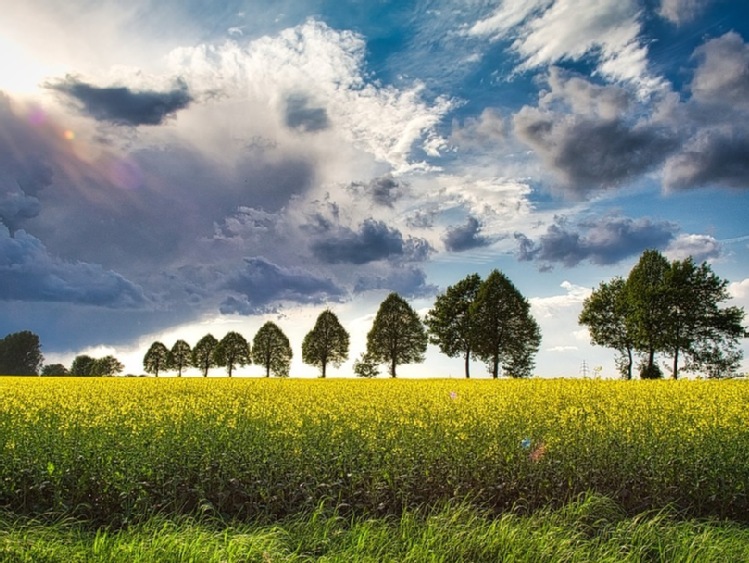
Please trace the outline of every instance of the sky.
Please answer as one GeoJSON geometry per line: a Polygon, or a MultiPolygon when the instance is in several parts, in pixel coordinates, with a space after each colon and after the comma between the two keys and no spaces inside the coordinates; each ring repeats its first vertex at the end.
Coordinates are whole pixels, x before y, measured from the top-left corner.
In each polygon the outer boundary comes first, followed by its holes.
{"type": "MultiPolygon", "coordinates": [[[[749,6],[737,0],[130,0],[27,0],[4,5],[0,36],[0,335],[27,329],[39,334],[46,363],[70,363],[77,354],[116,355],[125,365],[125,373],[142,374],[142,358],[152,341],[195,343],[204,335],[240,331],[250,342],[261,325],[271,319],[289,336],[294,354],[292,376],[315,377],[318,368],[301,363],[301,342],[321,311],[330,307],[351,334],[350,360],[328,375],[350,376],[380,302],[395,290],[423,316],[441,291],[472,273],[504,272],[527,299],[543,333],[535,371],[540,376],[616,375],[613,350],[591,346],[587,330],[576,322],[584,300],[600,282],[627,274],[645,249],[657,249],[670,259],[705,261],[730,284],[731,304],[749,308],[749,6]]],[[[424,364],[399,367],[401,376],[462,377],[463,360],[447,358],[430,344],[424,364]]],[[[261,375],[259,365],[237,369],[239,375],[261,375]]],[[[487,377],[486,367],[476,360],[472,375],[487,377]]]]}

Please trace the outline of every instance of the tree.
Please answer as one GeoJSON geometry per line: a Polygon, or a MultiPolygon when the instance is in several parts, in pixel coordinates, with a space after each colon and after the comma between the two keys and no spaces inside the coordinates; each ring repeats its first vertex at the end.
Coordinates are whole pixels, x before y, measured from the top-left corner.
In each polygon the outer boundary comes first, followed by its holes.
{"type": "Polygon", "coordinates": [[[367,336],[367,354],[373,362],[389,364],[390,377],[396,377],[397,364],[423,363],[428,341],[425,328],[420,318],[407,302],[394,291],[381,303],[373,323],[372,327],[367,336]]]}
{"type": "Polygon", "coordinates": [[[588,328],[592,344],[615,349],[620,354],[617,363],[625,379],[632,379],[634,343],[634,338],[624,278],[616,277],[608,282],[602,282],[583,303],[583,308],[579,316],[578,322],[588,328]]]}
{"type": "Polygon", "coordinates": [[[67,368],[62,364],[47,364],[43,366],[41,373],[42,376],[65,376],[69,374],[67,368]]]}
{"type": "Polygon", "coordinates": [[[154,374],[155,377],[158,377],[160,371],[168,369],[169,363],[169,351],[164,344],[158,341],[154,341],[144,357],[143,362],[144,370],[148,373],[154,374]]]}
{"type": "Polygon", "coordinates": [[[635,348],[644,351],[646,358],[640,372],[641,379],[656,379],[662,377],[661,370],[655,362],[655,354],[667,347],[667,332],[664,328],[668,325],[669,311],[667,304],[666,275],[669,269],[668,260],[655,250],[646,250],[630,272],[625,285],[632,326],[635,348]]]}
{"type": "Polygon", "coordinates": [[[440,350],[449,357],[455,357],[462,354],[464,358],[465,370],[465,377],[470,379],[470,360],[474,347],[474,341],[475,333],[473,325],[474,320],[471,311],[471,305],[475,300],[482,281],[478,274],[472,274],[452,286],[448,287],[444,293],[438,296],[433,307],[427,314],[425,322],[429,332],[430,342],[439,346],[440,350]]]}
{"type": "Polygon", "coordinates": [[[373,378],[379,376],[379,371],[377,363],[369,356],[366,353],[361,355],[359,359],[355,360],[353,367],[353,371],[357,377],[368,378],[373,378]]]}
{"type": "Polygon", "coordinates": [[[168,358],[168,366],[172,369],[176,369],[178,373],[178,377],[182,377],[182,370],[191,364],[191,359],[192,351],[189,345],[186,341],[180,339],[176,341],[169,353],[168,358]]]}
{"type": "Polygon", "coordinates": [[[214,351],[218,344],[217,339],[210,334],[207,334],[198,341],[192,351],[192,365],[200,369],[202,372],[203,377],[207,377],[209,369],[216,365],[214,355],[214,351]]]}
{"type": "Polygon", "coordinates": [[[233,370],[235,366],[243,366],[251,362],[250,355],[250,347],[247,341],[241,334],[231,331],[223,337],[214,350],[214,360],[217,366],[226,366],[228,376],[232,377],[233,370]]]}
{"type": "Polygon", "coordinates": [[[686,369],[704,371],[711,377],[724,372],[728,376],[738,367],[741,357],[738,347],[738,340],[744,336],[743,322],[743,310],[738,307],[719,308],[719,304],[731,298],[727,290],[728,281],[720,279],[705,261],[698,267],[690,257],[684,260],[671,263],[665,279],[668,321],[664,328],[666,338],[665,349],[673,355],[672,377],[677,380],[679,371],[679,361],[682,354],[686,357],[686,369]]]}
{"type": "Polygon", "coordinates": [[[95,376],[101,376],[114,375],[122,372],[124,368],[124,365],[112,355],[107,355],[102,358],[94,359],[90,369],[90,375],[95,376]]]}
{"type": "Polygon", "coordinates": [[[38,335],[30,331],[23,331],[9,334],[0,341],[0,375],[38,375],[43,363],[43,356],[38,335]]]}
{"type": "Polygon", "coordinates": [[[533,358],[540,344],[540,328],[530,313],[530,307],[527,301],[506,276],[495,269],[480,286],[475,300],[471,306],[471,313],[475,319],[473,336],[476,356],[487,363],[491,368],[492,378],[498,378],[500,364],[504,373],[514,377],[530,377],[534,365],[533,358]]]}
{"type": "Polygon", "coordinates": [[[290,363],[293,356],[289,340],[280,328],[275,323],[268,321],[260,329],[253,340],[253,351],[252,356],[254,363],[263,366],[267,377],[272,373],[276,376],[285,377],[289,375],[290,363]]]}
{"type": "Polygon", "coordinates": [[[348,357],[350,336],[340,323],[337,316],[329,310],[325,310],[318,316],[314,328],[305,336],[302,346],[302,358],[305,363],[320,367],[322,379],[326,377],[326,369],[329,362],[338,368],[348,357]]]}
{"type": "Polygon", "coordinates": [[[95,361],[95,359],[87,355],[79,355],[74,358],[69,371],[71,376],[91,376],[95,361]]]}

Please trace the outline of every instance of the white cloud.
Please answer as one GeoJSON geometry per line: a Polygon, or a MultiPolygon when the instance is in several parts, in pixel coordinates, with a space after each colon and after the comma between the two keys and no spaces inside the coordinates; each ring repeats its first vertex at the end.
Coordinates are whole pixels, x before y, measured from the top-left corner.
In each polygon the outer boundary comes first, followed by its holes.
{"type": "MultiPolygon", "coordinates": [[[[424,167],[423,163],[413,161],[412,152],[416,147],[434,155],[442,144],[433,129],[453,106],[453,102],[445,98],[436,98],[432,104],[424,100],[424,86],[418,83],[402,90],[370,82],[364,71],[365,40],[355,32],[333,30],[323,23],[311,19],[302,25],[246,43],[230,41],[218,45],[210,44],[175,49],[168,57],[174,73],[184,77],[191,87],[205,95],[216,95],[218,103],[232,103],[256,108],[250,115],[283,139],[283,110],[290,96],[300,96],[313,110],[325,115],[333,132],[347,142],[372,155],[376,160],[388,164],[396,174],[424,167]]],[[[259,131],[264,129],[256,125],[252,128],[259,131]]]]}
{"type": "Polygon", "coordinates": [[[728,287],[728,291],[732,298],[739,303],[743,303],[749,307],[749,278],[746,278],[738,282],[734,282],[730,283],[728,287]]]}
{"type": "Polygon", "coordinates": [[[590,289],[580,286],[575,285],[568,281],[564,281],[560,286],[567,292],[563,294],[546,297],[538,297],[529,299],[533,313],[539,317],[544,318],[557,318],[563,311],[567,311],[572,308],[578,308],[582,303],[591,293],[590,289]]]}
{"type": "Polygon", "coordinates": [[[473,35],[512,40],[512,48],[522,59],[518,71],[531,70],[567,60],[577,61],[594,53],[598,58],[598,72],[608,79],[635,83],[643,94],[659,88],[660,80],[648,72],[647,48],[640,40],[641,29],[639,4],[633,0],[597,0],[593,2],[583,2],[579,0],[539,0],[523,3],[505,0],[492,16],[476,23],[468,32],[473,35]]]}
{"type": "Polygon", "coordinates": [[[659,14],[664,18],[676,25],[681,25],[693,21],[711,0],[662,0],[659,14]]]}
{"type": "Polygon", "coordinates": [[[722,248],[720,242],[713,237],[708,235],[692,234],[681,234],[669,244],[664,253],[670,260],[683,260],[690,256],[698,263],[719,257],[721,254],[722,248]]]}

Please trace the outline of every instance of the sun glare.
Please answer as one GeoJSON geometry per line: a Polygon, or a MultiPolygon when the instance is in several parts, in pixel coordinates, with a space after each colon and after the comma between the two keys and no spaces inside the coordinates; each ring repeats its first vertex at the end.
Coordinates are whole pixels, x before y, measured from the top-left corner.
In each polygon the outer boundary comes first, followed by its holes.
{"type": "Polygon", "coordinates": [[[39,91],[45,81],[54,76],[59,76],[61,72],[41,63],[29,54],[17,44],[0,35],[0,90],[10,94],[28,95],[39,91]]]}

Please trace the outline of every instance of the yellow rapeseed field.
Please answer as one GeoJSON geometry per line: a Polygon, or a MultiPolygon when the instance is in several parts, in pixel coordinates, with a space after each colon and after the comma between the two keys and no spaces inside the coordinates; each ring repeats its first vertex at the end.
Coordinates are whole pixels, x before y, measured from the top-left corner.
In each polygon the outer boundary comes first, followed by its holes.
{"type": "Polygon", "coordinates": [[[405,507],[467,499],[495,510],[526,509],[566,502],[581,492],[594,491],[611,497],[633,512],[669,504],[689,514],[749,519],[749,384],[729,381],[458,380],[355,380],[151,378],[8,378],[0,378],[0,506],[14,513],[70,515],[118,525],[157,513],[198,512],[241,518],[279,517],[329,503],[344,512],[396,513],[405,507]]]}

